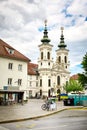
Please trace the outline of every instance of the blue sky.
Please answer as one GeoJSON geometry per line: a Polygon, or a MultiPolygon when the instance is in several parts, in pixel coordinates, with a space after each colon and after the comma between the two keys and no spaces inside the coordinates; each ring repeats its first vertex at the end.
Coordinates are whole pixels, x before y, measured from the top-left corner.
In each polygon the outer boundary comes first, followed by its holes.
{"type": "Polygon", "coordinates": [[[40,39],[41,40],[43,36],[44,21],[47,19],[48,33],[49,38],[51,39],[51,43],[49,43],[53,45],[53,57],[55,60],[56,56],[55,51],[56,50],[58,49],[58,45],[60,41],[60,36],[61,32],[60,29],[62,25],[64,28],[64,32],[65,44],[67,44],[67,49],[69,49],[69,53],[70,67],[71,75],[83,72],[81,68],[81,63],[84,55],[86,54],[87,50],[87,0],[0,0],[0,38],[9,44],[22,53],[26,56],[30,58],[33,63],[37,63],[39,55],[39,50],[38,45],[42,44],[41,43],[40,39]]]}

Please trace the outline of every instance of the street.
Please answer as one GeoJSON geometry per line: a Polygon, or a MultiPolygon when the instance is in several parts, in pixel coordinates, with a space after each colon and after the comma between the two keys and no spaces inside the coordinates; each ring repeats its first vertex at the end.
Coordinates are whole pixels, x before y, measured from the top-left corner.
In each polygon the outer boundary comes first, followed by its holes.
{"type": "MultiPolygon", "coordinates": [[[[87,130],[87,110],[83,109],[78,109],[73,110],[66,110],[53,115],[42,118],[41,118],[30,120],[18,122],[8,123],[4,124],[0,124],[0,126],[6,128],[10,130],[30,130],[28,129],[35,130],[52,130],[50,129],[57,130],[87,130]]],[[[2,130],[4,130],[3,128],[2,130]]]]}

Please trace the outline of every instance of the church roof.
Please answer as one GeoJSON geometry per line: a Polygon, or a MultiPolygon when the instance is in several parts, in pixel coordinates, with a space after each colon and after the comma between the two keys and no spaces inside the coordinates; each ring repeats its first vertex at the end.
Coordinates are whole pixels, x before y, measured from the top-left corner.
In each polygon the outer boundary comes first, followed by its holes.
{"type": "Polygon", "coordinates": [[[16,60],[20,60],[29,62],[31,60],[25,56],[12,47],[8,44],[2,40],[0,38],[0,57],[12,59],[16,60]]]}
{"type": "Polygon", "coordinates": [[[74,74],[76,75],[72,75],[70,78],[70,79],[77,80],[78,80],[78,76],[79,78],[78,74],[74,74]]]}
{"type": "Polygon", "coordinates": [[[60,44],[57,46],[61,49],[62,48],[63,49],[67,47],[67,46],[64,41],[64,37],[63,32],[64,28],[62,27],[61,26],[61,31],[60,44]]]}
{"type": "Polygon", "coordinates": [[[28,63],[28,75],[37,75],[38,73],[38,65],[33,63],[28,63]]]}
{"type": "Polygon", "coordinates": [[[45,26],[43,34],[44,33],[43,39],[42,37],[41,41],[43,43],[49,43],[51,41],[48,37],[47,24],[47,20],[45,20],[45,26]]]}

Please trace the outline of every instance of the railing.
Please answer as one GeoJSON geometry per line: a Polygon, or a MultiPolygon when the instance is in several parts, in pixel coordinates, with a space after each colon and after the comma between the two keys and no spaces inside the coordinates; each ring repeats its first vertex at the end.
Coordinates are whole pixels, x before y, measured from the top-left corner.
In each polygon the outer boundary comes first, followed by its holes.
{"type": "Polygon", "coordinates": [[[3,89],[6,90],[20,90],[20,87],[18,86],[4,86],[3,89]]]}

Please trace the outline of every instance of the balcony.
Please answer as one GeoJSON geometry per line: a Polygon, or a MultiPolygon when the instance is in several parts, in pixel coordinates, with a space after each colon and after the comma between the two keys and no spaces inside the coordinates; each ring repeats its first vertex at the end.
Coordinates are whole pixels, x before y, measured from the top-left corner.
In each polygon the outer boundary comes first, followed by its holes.
{"type": "Polygon", "coordinates": [[[7,90],[11,91],[11,90],[15,91],[20,90],[20,87],[18,86],[3,86],[3,90],[7,90]]]}

